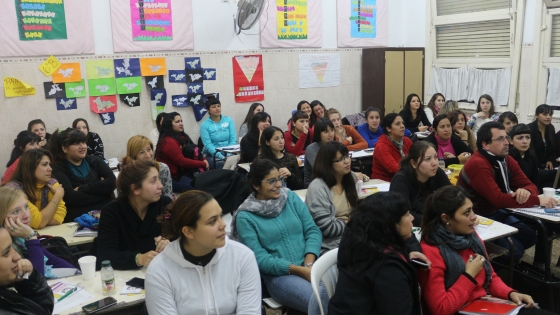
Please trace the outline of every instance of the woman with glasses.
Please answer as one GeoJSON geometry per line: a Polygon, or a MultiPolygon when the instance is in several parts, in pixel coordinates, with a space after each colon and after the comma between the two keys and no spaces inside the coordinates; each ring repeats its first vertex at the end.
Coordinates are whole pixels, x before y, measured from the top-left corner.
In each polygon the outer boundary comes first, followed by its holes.
{"type": "Polygon", "coordinates": [[[322,253],[339,246],[340,239],[348,221],[351,210],[357,206],[358,196],[356,188],[357,177],[350,170],[351,163],[347,148],[342,143],[335,141],[330,141],[323,145],[318,152],[313,169],[313,173],[314,179],[311,183],[306,193],[306,203],[315,222],[322,232],[323,238],[321,249],[322,253]]]}
{"type": "MultiPolygon", "coordinates": [[[[297,194],[282,186],[284,179],[277,167],[272,161],[265,159],[257,159],[251,165],[251,169],[247,177],[252,192],[235,213],[232,223],[232,229],[234,237],[254,251],[260,272],[267,290],[274,299],[284,305],[302,312],[314,315],[320,313],[317,301],[314,296],[310,281],[311,267],[320,254],[321,244],[321,232],[314,222],[306,206],[297,194]]],[[[326,292],[322,292],[323,309],[327,308],[328,298],[326,292]]]]}

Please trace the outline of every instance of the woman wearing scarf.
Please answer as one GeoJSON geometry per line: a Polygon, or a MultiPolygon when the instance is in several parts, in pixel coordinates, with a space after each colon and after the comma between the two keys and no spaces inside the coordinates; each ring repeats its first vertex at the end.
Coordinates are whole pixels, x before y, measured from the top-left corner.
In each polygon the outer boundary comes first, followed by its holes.
{"type": "Polygon", "coordinates": [[[405,130],[405,126],[402,117],[395,113],[390,113],[383,118],[383,134],[379,139],[375,147],[375,151],[373,158],[371,179],[379,179],[387,181],[390,181],[399,169],[399,164],[402,158],[408,154],[409,150],[412,145],[412,141],[404,136],[405,130]]]}
{"type": "MultiPolygon", "coordinates": [[[[313,220],[306,206],[297,194],[282,186],[284,179],[280,174],[278,168],[272,161],[264,159],[257,159],[252,163],[248,178],[252,192],[242,205],[237,209],[232,222],[232,231],[239,241],[249,247],[254,252],[261,275],[268,291],[275,300],[286,306],[311,315],[321,314],[310,283],[311,268],[320,253],[322,239],[321,232],[313,220]]],[[[325,290],[321,290],[323,309],[327,308],[328,298],[325,290]]]]}
{"type": "Polygon", "coordinates": [[[422,291],[422,298],[423,304],[428,314],[449,315],[456,314],[464,305],[488,294],[503,299],[510,300],[517,304],[527,304],[518,314],[551,314],[537,309],[531,309],[534,305],[534,301],[530,296],[519,293],[509,287],[496,275],[488,259],[488,255],[482,241],[474,231],[475,224],[477,217],[472,210],[472,203],[462,188],[454,186],[447,186],[438,190],[427,199],[425,212],[422,223],[422,238],[421,243],[422,251],[432,263],[431,269],[419,271],[418,276],[422,291]]]}
{"type": "Polygon", "coordinates": [[[436,148],[437,154],[439,159],[443,159],[445,162],[445,167],[451,164],[465,164],[472,155],[473,152],[471,148],[462,141],[458,136],[454,135],[450,119],[445,115],[438,115],[433,121],[433,126],[434,132],[428,136],[425,140],[433,144],[436,148]]]}

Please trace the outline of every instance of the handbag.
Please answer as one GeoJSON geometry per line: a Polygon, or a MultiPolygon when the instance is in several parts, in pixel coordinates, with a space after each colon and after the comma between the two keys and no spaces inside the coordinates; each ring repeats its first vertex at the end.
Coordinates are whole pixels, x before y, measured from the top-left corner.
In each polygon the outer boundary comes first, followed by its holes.
{"type": "MultiPolygon", "coordinates": [[[[201,151],[197,145],[188,138],[187,141],[182,147],[182,153],[184,157],[189,159],[202,161],[204,158],[201,151]]],[[[204,172],[204,168],[182,168],[183,174],[188,177],[193,178],[197,176],[201,173],[204,172]]]]}

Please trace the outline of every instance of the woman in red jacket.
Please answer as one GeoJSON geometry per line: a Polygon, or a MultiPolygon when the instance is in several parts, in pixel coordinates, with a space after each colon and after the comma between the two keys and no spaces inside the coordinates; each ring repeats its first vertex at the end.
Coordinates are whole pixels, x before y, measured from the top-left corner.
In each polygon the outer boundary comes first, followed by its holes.
{"type": "Polygon", "coordinates": [[[207,170],[209,166],[208,162],[199,154],[198,149],[188,135],[184,131],[183,123],[181,115],[175,111],[166,115],[163,120],[156,150],[156,160],[167,164],[171,172],[173,192],[182,192],[193,189],[190,183],[196,172],[207,170]],[[184,156],[183,151],[185,146],[192,147],[194,152],[192,158],[188,158],[184,156]]]}
{"type": "Polygon", "coordinates": [[[517,304],[523,303],[527,305],[518,314],[552,314],[546,311],[531,309],[534,305],[533,299],[529,295],[521,294],[506,285],[496,274],[492,268],[483,242],[474,231],[475,224],[477,217],[472,210],[473,205],[462,188],[455,186],[446,186],[439,189],[428,197],[422,223],[422,236],[421,245],[423,253],[432,263],[431,268],[418,271],[418,276],[422,291],[422,301],[425,308],[425,314],[452,315],[457,313],[464,305],[488,294],[503,299],[508,299],[517,304]]]}
{"type": "Polygon", "coordinates": [[[412,145],[412,141],[408,138],[404,136],[405,130],[405,126],[402,117],[395,113],[390,113],[383,118],[382,127],[383,125],[383,134],[379,139],[375,147],[373,158],[371,179],[381,179],[387,181],[391,181],[392,177],[400,170],[400,162],[403,157],[408,154],[409,150],[412,145]]]}

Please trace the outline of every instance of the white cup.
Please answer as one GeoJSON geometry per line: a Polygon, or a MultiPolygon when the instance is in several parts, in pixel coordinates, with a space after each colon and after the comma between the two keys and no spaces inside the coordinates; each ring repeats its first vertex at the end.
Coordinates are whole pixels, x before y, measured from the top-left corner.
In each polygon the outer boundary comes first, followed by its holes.
{"type": "Polygon", "coordinates": [[[543,188],[543,192],[544,196],[549,197],[555,197],[556,193],[554,188],[543,188]]]}
{"type": "Polygon", "coordinates": [[[96,256],[84,256],[79,259],[78,260],[82,274],[83,274],[84,280],[92,280],[96,277],[95,276],[96,256]]]}

